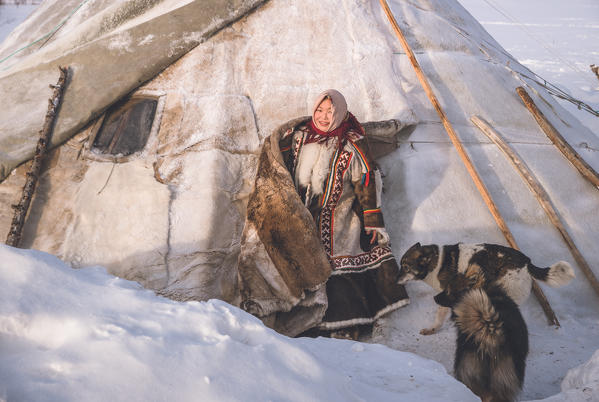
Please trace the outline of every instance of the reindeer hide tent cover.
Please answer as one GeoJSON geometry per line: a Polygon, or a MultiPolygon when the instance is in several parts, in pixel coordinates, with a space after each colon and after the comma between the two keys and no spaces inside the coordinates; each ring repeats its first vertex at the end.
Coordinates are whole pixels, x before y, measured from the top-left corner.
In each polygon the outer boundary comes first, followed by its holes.
{"type": "MultiPolygon", "coordinates": [[[[47,85],[56,81],[59,66],[70,66],[71,76],[53,138],[54,149],[25,229],[25,246],[51,252],[75,266],[103,264],[115,275],[132,279],[164,295],[181,300],[217,298],[240,304],[237,270],[255,250],[254,262],[260,257],[259,249],[241,251],[251,234],[244,226],[262,142],[283,123],[306,113],[313,98],[324,88],[336,87],[347,97],[350,110],[362,121],[395,120],[416,128],[399,135],[400,126],[384,130],[388,147],[382,142],[380,163],[385,179],[383,210],[396,256],[413,243],[505,242],[456,154],[376,0],[346,0],[341,8],[335,2],[266,0],[174,0],[90,1],[69,17],[81,0],[47,0],[0,45],[0,60],[42,36],[66,19],[65,24],[45,42],[31,46],[0,63],[0,90],[5,100],[0,116],[0,230],[6,232],[10,223],[9,204],[14,204],[24,177],[21,164],[31,158],[46,108],[47,85]],[[156,117],[145,148],[127,157],[98,155],[92,144],[106,109],[128,95],[157,99],[156,117]],[[415,171],[426,172],[427,182],[409,180],[415,171]],[[397,151],[390,136],[402,144],[397,151]]],[[[481,116],[501,132],[536,174],[572,231],[573,237],[593,268],[599,266],[596,241],[599,237],[599,194],[551,144],[516,95],[515,88],[524,85],[552,123],[595,169],[599,170],[599,139],[558,105],[544,89],[520,74],[528,71],[502,49],[455,0],[389,2],[437,96],[523,250],[540,264],[564,258],[575,265],[561,238],[510,164],[492,143],[470,123],[471,115],[481,116]]],[[[592,289],[581,279],[566,289],[574,300],[592,289]]],[[[291,291],[293,304],[310,299],[291,291]]]]}

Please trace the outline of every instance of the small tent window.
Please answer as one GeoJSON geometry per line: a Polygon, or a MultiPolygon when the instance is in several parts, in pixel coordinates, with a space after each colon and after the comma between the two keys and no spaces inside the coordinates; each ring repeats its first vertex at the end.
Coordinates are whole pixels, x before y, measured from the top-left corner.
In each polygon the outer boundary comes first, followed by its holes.
{"type": "Polygon", "coordinates": [[[133,98],[116,104],[111,107],[107,112],[100,128],[93,142],[92,148],[95,153],[126,156],[142,150],[146,144],[149,136],[156,111],[158,100],[150,98],[133,98]]]}

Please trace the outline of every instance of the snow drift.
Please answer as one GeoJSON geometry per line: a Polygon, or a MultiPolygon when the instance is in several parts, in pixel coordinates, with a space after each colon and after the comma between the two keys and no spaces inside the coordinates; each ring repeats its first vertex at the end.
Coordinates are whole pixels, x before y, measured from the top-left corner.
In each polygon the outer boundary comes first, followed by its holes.
{"type": "Polygon", "coordinates": [[[222,301],[180,303],[159,297],[136,284],[110,275],[100,266],[74,270],[53,256],[41,252],[17,250],[0,244],[0,281],[6,286],[0,297],[0,399],[38,401],[129,401],[133,400],[220,401],[308,400],[333,401],[371,400],[384,401],[413,400],[465,402],[478,400],[465,386],[449,376],[439,363],[412,354],[392,350],[384,346],[328,339],[289,339],[267,328],[256,318],[222,301]]]}

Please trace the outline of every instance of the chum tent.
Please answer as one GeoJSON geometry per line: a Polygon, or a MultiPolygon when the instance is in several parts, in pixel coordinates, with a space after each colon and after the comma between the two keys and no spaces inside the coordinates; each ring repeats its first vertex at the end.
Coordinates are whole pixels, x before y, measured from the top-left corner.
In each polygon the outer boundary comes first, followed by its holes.
{"type": "MultiPolygon", "coordinates": [[[[60,66],[68,66],[70,76],[53,136],[52,147],[25,225],[22,246],[49,252],[76,267],[103,265],[114,275],[136,281],[158,293],[177,300],[219,299],[238,304],[237,269],[248,196],[252,188],[261,144],[280,124],[308,113],[313,99],[325,88],[337,88],[345,95],[351,112],[362,122],[395,120],[411,129],[394,131],[395,138],[378,161],[384,177],[383,209],[394,252],[399,257],[414,242],[448,244],[460,242],[508,244],[460,158],[379,1],[355,0],[338,2],[265,0],[153,0],[111,1],[47,0],[0,45],[0,90],[5,100],[0,119],[0,230],[7,233],[12,219],[11,204],[17,204],[47,107],[48,85],[56,82],[60,66]],[[103,127],[127,107],[137,111],[147,130],[137,144],[113,153],[102,138],[103,127]]],[[[558,291],[578,305],[582,314],[597,315],[596,306],[581,302],[593,297],[593,289],[561,235],[507,157],[470,119],[476,115],[490,124],[520,156],[543,187],[587,264],[597,273],[599,228],[599,192],[548,138],[515,90],[522,86],[546,118],[590,167],[599,170],[599,138],[561,107],[527,69],[504,50],[456,0],[418,1],[388,0],[389,7],[439,103],[521,250],[541,267],[563,259],[573,264],[577,279],[565,289],[543,289],[550,304],[558,291]]],[[[561,307],[552,305],[559,319],[561,307]]]]}

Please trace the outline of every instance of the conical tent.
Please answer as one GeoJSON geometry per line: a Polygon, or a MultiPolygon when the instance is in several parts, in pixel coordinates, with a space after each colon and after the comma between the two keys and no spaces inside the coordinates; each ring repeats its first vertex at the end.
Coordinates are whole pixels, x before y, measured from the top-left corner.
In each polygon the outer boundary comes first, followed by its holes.
{"type": "MultiPolygon", "coordinates": [[[[52,252],[76,267],[101,263],[116,275],[132,279],[167,296],[180,300],[218,298],[238,303],[237,264],[248,196],[252,188],[260,145],[277,126],[291,119],[308,114],[314,97],[325,88],[338,88],[345,96],[351,111],[361,122],[395,119],[416,129],[398,134],[400,147],[379,160],[384,177],[383,210],[395,254],[399,256],[414,242],[429,243],[485,242],[507,244],[460,159],[378,1],[364,0],[335,2],[270,0],[190,1],[47,1],[0,46],[0,87],[6,103],[0,116],[0,162],[4,179],[0,186],[0,228],[7,233],[11,218],[9,206],[17,201],[27,165],[18,166],[31,157],[46,107],[47,85],[56,82],[59,65],[68,65],[72,73],[54,135],[54,148],[34,201],[25,230],[24,246],[52,252]],[[115,108],[128,99],[152,99],[155,109],[145,147],[128,155],[106,155],[97,151],[99,130],[115,108]],[[59,26],[55,33],[41,42],[13,53],[59,26]]],[[[599,139],[570,115],[539,85],[524,76],[533,76],[504,50],[455,0],[425,1],[394,1],[388,3],[441,105],[521,249],[541,267],[563,259],[573,264],[578,278],[567,289],[546,289],[549,302],[555,290],[581,300],[592,291],[559,234],[515,169],[496,146],[470,120],[474,114],[488,121],[523,159],[545,189],[591,268],[599,265],[596,243],[599,238],[599,193],[552,144],[514,91],[522,85],[552,124],[595,170],[599,170],[599,139]]]]}

